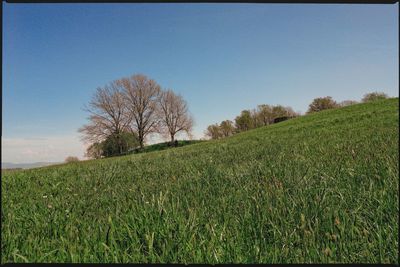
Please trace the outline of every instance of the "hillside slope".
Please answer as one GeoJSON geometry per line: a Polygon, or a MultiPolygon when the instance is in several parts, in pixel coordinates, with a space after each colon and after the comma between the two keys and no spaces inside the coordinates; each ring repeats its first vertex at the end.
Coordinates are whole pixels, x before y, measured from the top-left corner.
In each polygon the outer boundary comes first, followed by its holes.
{"type": "Polygon", "coordinates": [[[341,262],[375,262],[398,263],[399,161],[399,100],[397,98],[366,104],[360,104],[335,110],[328,110],[242,133],[222,140],[206,142],[169,150],[7,173],[2,178],[2,262],[151,262],[196,263],[300,263],[341,262]]]}

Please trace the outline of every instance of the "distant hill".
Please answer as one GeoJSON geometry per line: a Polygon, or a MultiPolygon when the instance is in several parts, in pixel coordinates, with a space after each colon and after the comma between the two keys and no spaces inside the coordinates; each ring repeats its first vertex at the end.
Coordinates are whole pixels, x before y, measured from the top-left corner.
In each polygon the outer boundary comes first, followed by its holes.
{"type": "Polygon", "coordinates": [[[2,162],[1,165],[1,169],[27,169],[41,167],[48,166],[56,164],[58,164],[61,162],[44,162],[26,163],[18,163],[2,162]]]}

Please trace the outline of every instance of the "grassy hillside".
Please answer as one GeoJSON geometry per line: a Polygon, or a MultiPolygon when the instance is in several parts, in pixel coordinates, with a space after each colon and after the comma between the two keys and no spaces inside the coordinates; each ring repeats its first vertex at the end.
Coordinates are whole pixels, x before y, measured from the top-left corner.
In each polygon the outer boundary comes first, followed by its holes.
{"type": "Polygon", "coordinates": [[[263,263],[377,262],[398,263],[399,165],[399,100],[398,98],[367,104],[360,104],[339,109],[325,111],[245,132],[223,140],[204,142],[174,149],[23,171],[9,172],[2,177],[2,262],[100,262],[263,263]]]}

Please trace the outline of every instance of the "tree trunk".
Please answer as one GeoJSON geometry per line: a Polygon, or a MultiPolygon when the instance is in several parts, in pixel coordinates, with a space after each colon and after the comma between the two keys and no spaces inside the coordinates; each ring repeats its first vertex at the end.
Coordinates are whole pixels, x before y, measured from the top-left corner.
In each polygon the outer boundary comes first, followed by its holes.
{"type": "Polygon", "coordinates": [[[143,149],[144,147],[144,142],[143,137],[139,137],[140,148],[143,149]]]}
{"type": "Polygon", "coordinates": [[[119,154],[122,155],[122,146],[121,137],[119,137],[118,140],[119,150],[119,154]]]}
{"type": "Polygon", "coordinates": [[[171,134],[171,146],[174,146],[174,140],[175,142],[174,137],[174,136],[175,135],[171,134]]]}
{"type": "Polygon", "coordinates": [[[138,135],[140,145],[140,149],[143,149],[144,147],[144,140],[143,133],[144,132],[140,131],[139,130],[138,135]]]}
{"type": "Polygon", "coordinates": [[[118,131],[114,134],[116,135],[118,148],[119,155],[122,155],[122,147],[121,136],[119,132],[118,131]]]}

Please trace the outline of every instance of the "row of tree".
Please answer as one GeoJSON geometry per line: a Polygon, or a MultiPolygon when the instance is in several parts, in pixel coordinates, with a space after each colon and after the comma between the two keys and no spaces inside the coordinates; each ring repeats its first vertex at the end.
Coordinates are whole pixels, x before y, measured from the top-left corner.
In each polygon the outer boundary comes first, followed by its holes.
{"type": "MultiPolygon", "coordinates": [[[[79,132],[83,133],[83,140],[91,144],[87,150],[86,157],[96,158],[120,155],[135,149],[143,149],[147,135],[154,133],[160,134],[165,138],[170,138],[171,145],[175,144],[175,138],[178,133],[185,132],[191,137],[191,133],[193,126],[193,119],[189,112],[186,101],[181,96],[176,94],[170,89],[164,90],[153,80],[140,74],[116,80],[103,87],[98,88],[85,110],[90,112],[89,123],[80,128],[79,132]]],[[[263,104],[252,110],[243,110],[233,121],[225,120],[207,127],[205,134],[212,139],[218,139],[230,136],[237,133],[272,124],[280,121],[299,116],[292,108],[279,105],[274,106],[263,104]]],[[[339,103],[328,96],[315,98],[309,106],[307,113],[351,105],[359,102],[351,100],[346,100],[339,103]]],[[[387,98],[386,93],[374,92],[365,95],[361,101],[368,102],[387,98]]]]}
{"type": "Polygon", "coordinates": [[[256,109],[248,110],[243,110],[234,120],[234,122],[230,120],[225,120],[220,123],[213,124],[208,126],[205,132],[206,136],[212,139],[218,139],[230,136],[234,134],[263,126],[269,125],[274,123],[279,119],[283,120],[299,116],[300,114],[296,113],[291,107],[285,107],[281,105],[272,106],[265,104],[261,104],[263,105],[258,105],[256,109]]]}
{"type": "MultiPolygon", "coordinates": [[[[220,123],[213,124],[208,126],[205,132],[206,136],[212,139],[218,139],[230,136],[234,134],[263,126],[266,126],[274,123],[280,121],[299,116],[302,114],[294,112],[291,107],[285,107],[281,105],[273,106],[263,104],[252,110],[243,110],[240,115],[235,118],[234,122],[230,120],[225,120],[220,123]]],[[[336,102],[332,97],[328,96],[324,97],[315,98],[309,106],[307,114],[324,110],[347,106],[359,103],[359,102],[352,100],[347,100],[340,102],[336,102]]],[[[388,98],[387,94],[380,92],[373,92],[364,95],[361,101],[364,103],[388,98]]]]}
{"type": "MultiPolygon", "coordinates": [[[[307,113],[307,114],[324,110],[329,109],[337,108],[352,105],[359,103],[358,101],[352,100],[347,100],[340,102],[335,101],[332,97],[328,96],[327,97],[323,97],[315,98],[309,106],[307,113]]],[[[373,93],[369,93],[365,94],[361,100],[362,103],[364,103],[385,99],[389,97],[384,93],[382,92],[371,92],[373,93]]]]}
{"type": "Polygon", "coordinates": [[[89,104],[85,109],[90,115],[88,119],[89,123],[80,128],[79,132],[83,134],[82,140],[91,144],[87,151],[87,157],[96,158],[103,156],[120,155],[136,147],[143,148],[147,135],[155,133],[160,134],[164,137],[169,137],[173,145],[177,133],[184,132],[191,136],[191,132],[193,125],[193,119],[189,112],[186,101],[181,96],[176,94],[170,89],[162,90],[156,81],[141,74],[137,74],[129,77],[119,79],[97,89],[89,104]]]}

